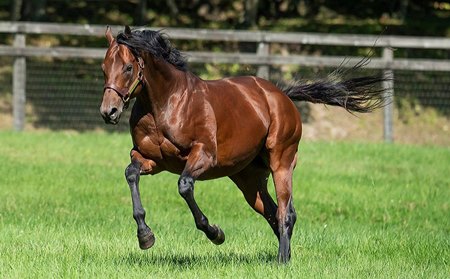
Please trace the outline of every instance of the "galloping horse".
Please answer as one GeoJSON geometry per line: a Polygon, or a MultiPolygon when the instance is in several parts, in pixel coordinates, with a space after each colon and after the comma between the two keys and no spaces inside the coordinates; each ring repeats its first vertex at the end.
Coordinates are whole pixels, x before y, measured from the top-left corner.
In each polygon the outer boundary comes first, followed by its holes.
{"type": "Polygon", "coordinates": [[[109,47],[102,65],[105,81],[103,96],[100,112],[106,123],[117,124],[122,112],[128,105],[131,99],[136,98],[129,121],[133,145],[131,152],[131,162],[124,172],[131,191],[134,218],[137,224],[137,235],[141,249],[147,249],[153,246],[156,238],[145,222],[145,212],[141,203],[139,189],[139,175],[155,174],[165,170],[180,175],[178,182],[179,194],[183,197],[192,213],[196,225],[214,244],[222,244],[225,239],[224,232],[216,225],[211,225],[194,198],[194,182],[228,176],[242,192],[249,205],[266,219],[279,241],[278,262],[288,262],[291,254],[290,241],[296,219],[292,198],[292,177],[297,158],[297,151],[302,132],[300,115],[292,100],[326,104],[344,107],[348,111],[369,112],[383,105],[382,90],[377,90],[373,85],[384,79],[376,76],[355,78],[341,81],[337,79],[326,79],[310,84],[296,83],[282,90],[266,80],[251,76],[227,78],[213,81],[205,81],[188,71],[186,61],[182,54],[172,46],[163,32],[149,30],[132,30],[127,26],[115,39],[108,26],[106,33],[109,47]],[[267,189],[267,181],[271,173],[274,181],[277,203],[273,201],[267,189]]]}

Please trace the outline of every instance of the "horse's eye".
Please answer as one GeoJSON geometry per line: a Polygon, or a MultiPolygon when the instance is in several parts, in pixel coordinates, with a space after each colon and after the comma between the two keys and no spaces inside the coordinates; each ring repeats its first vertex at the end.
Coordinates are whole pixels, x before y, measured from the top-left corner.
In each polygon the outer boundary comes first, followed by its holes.
{"type": "Polygon", "coordinates": [[[131,72],[133,68],[131,64],[128,64],[126,67],[126,71],[129,72],[131,72]]]}

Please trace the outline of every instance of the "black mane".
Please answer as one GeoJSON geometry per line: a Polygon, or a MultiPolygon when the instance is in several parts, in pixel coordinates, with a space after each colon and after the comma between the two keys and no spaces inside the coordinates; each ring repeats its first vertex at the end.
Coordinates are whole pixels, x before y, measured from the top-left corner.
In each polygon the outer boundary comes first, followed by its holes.
{"type": "Polygon", "coordinates": [[[140,56],[141,51],[148,52],[155,57],[164,59],[164,60],[173,65],[178,69],[183,71],[187,71],[187,64],[186,59],[179,50],[171,46],[171,44],[167,38],[165,34],[159,31],[147,30],[135,30],[130,33],[132,34],[119,33],[116,39],[117,43],[125,45],[135,54],[133,55],[140,56]]]}

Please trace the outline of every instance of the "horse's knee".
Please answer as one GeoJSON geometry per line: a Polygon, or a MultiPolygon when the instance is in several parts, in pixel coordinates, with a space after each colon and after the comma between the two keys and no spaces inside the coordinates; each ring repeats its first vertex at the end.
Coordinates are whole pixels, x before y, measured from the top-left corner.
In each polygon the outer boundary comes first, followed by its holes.
{"type": "Polygon", "coordinates": [[[187,198],[193,193],[194,183],[194,181],[192,177],[188,176],[181,176],[178,182],[178,187],[179,193],[182,197],[186,199],[187,198]]]}
{"type": "Polygon", "coordinates": [[[125,170],[125,175],[126,179],[129,184],[132,184],[138,181],[139,177],[140,169],[137,163],[132,162],[132,163],[129,164],[125,170]]]}

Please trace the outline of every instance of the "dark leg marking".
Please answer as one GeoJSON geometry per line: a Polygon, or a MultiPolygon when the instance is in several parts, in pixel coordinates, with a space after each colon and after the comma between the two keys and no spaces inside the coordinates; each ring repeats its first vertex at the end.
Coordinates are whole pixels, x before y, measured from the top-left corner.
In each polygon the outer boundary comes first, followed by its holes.
{"type": "Polygon", "coordinates": [[[218,245],[222,244],[225,240],[225,236],[222,230],[216,225],[210,225],[208,220],[206,216],[202,212],[198,206],[194,198],[194,180],[191,176],[182,174],[178,182],[178,187],[180,195],[184,198],[193,215],[194,219],[197,229],[203,231],[206,235],[213,243],[218,245]]]}
{"type": "Polygon", "coordinates": [[[277,207],[276,203],[274,202],[267,189],[267,180],[269,176],[269,170],[265,167],[256,161],[255,161],[240,172],[230,177],[242,192],[247,202],[253,209],[264,217],[272,229],[278,240],[280,239],[278,221],[276,217],[277,207]]]}
{"type": "Polygon", "coordinates": [[[297,217],[295,210],[292,203],[292,195],[289,199],[284,220],[279,220],[279,227],[280,239],[279,246],[278,261],[281,263],[286,263],[290,260],[291,254],[290,242],[292,236],[293,230],[297,217]]]}
{"type": "Polygon", "coordinates": [[[133,217],[137,224],[137,236],[139,241],[139,245],[141,249],[146,249],[150,248],[154,245],[155,239],[154,235],[150,229],[145,222],[145,211],[142,205],[139,190],[140,166],[140,162],[134,161],[125,169],[125,176],[130,188],[132,200],[133,208],[133,217]]]}

